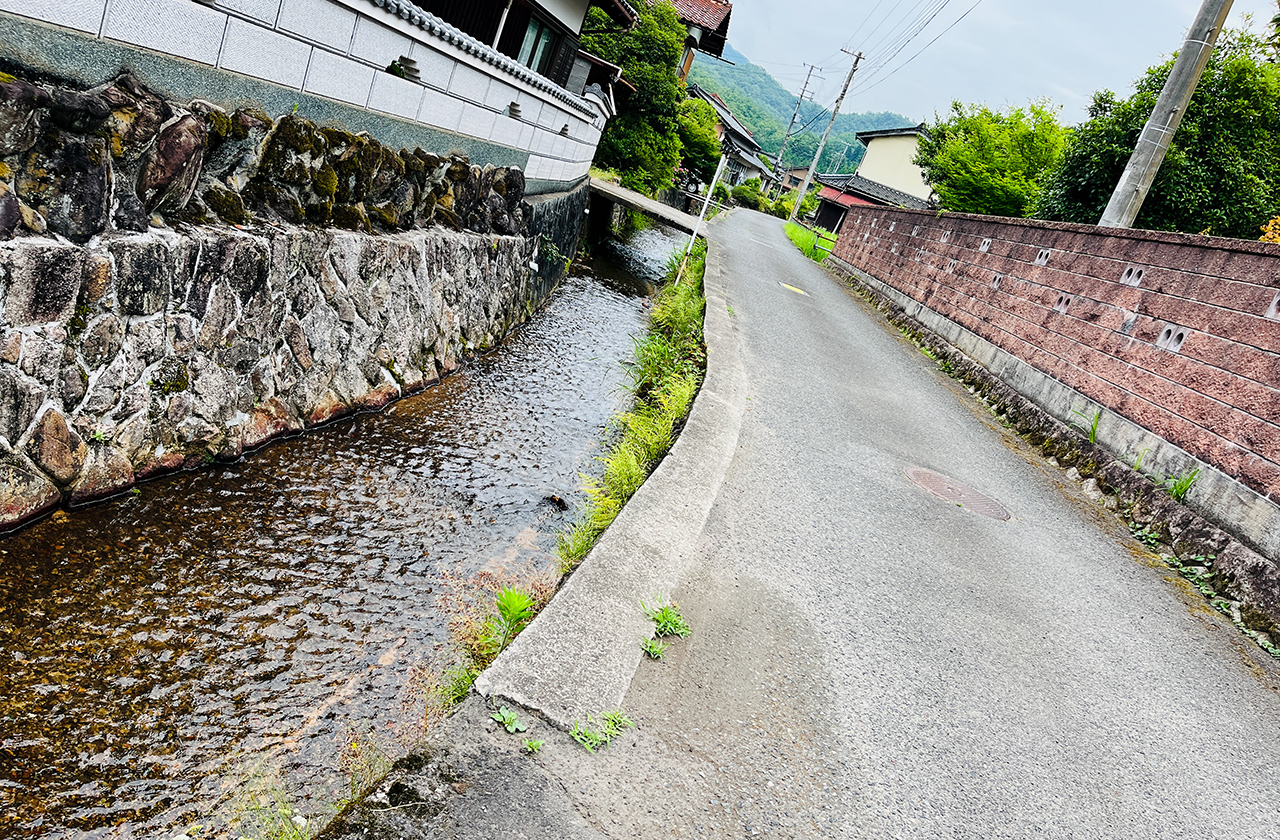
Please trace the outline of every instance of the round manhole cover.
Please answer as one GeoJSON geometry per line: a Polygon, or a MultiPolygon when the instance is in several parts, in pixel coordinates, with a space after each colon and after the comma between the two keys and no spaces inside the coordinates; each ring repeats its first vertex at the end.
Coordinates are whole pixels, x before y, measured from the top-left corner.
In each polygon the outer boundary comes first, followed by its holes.
{"type": "Polygon", "coordinates": [[[907,477],[916,484],[945,501],[958,505],[970,511],[993,519],[1004,520],[1010,519],[1010,512],[996,501],[977,491],[941,474],[918,467],[907,467],[906,472],[907,477]]]}

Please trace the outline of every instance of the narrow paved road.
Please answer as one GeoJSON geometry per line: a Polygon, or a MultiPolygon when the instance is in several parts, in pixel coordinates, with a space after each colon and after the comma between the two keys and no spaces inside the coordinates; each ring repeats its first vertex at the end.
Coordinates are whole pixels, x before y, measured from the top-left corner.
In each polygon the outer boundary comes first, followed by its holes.
{"type": "MultiPolygon", "coordinates": [[[[814,751],[839,757],[841,837],[1280,837],[1280,679],[1231,628],[1138,558],[1111,516],[1100,516],[955,384],[789,245],[777,220],[741,211],[715,232],[725,252],[724,279],[750,381],[750,401],[736,455],[702,538],[699,586],[714,613],[751,623],[754,596],[790,613],[808,638],[785,640],[810,651],[809,681],[829,691],[817,707],[829,729],[814,751]],[[1009,508],[1010,521],[990,519],[940,501],[905,478],[910,466],[929,468],[977,489],[1009,508]],[[739,606],[713,604],[732,579],[746,595],[739,606]]],[[[757,688],[785,704],[790,683],[764,674],[757,688]]],[[[710,686],[715,684],[714,665],[691,652],[685,661],[710,686]]],[[[739,656],[729,638],[721,657],[729,671],[739,656]]]]}
{"type": "MultiPolygon", "coordinates": [[[[592,757],[561,736],[533,728],[549,742],[536,760],[519,759],[501,733],[473,751],[476,787],[451,805],[443,836],[611,837],[1054,838],[1280,838],[1280,670],[1138,550],[1112,515],[1099,511],[884,322],[790,245],[774,218],[742,210],[711,231],[723,255],[723,285],[745,363],[749,395],[738,448],[698,543],[693,573],[674,591],[695,630],[660,662],[643,661],[623,704],[641,727],[592,757]],[[1008,508],[1010,520],[992,519],[939,500],[907,479],[908,467],[924,467],[975,488],[1008,508]]],[[[479,729],[483,713],[473,706],[456,725],[479,729]]]]}

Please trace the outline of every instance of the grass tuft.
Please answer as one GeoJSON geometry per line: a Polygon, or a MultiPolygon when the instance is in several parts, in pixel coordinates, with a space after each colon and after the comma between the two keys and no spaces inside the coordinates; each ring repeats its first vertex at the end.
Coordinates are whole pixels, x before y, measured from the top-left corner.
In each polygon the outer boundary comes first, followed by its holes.
{"type": "Polygon", "coordinates": [[[785,232],[788,237],[806,257],[817,262],[823,262],[829,254],[835,239],[834,235],[820,228],[809,229],[793,222],[787,222],[785,226],[785,232]],[[821,236],[823,247],[819,247],[819,240],[821,236]]]}

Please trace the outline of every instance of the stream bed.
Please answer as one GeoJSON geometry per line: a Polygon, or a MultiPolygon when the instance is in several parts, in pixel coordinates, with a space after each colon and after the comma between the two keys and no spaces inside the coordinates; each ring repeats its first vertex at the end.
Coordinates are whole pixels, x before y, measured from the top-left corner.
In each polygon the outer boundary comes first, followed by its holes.
{"type": "Polygon", "coordinates": [[[534,318],[496,349],[420,395],[267,447],[239,461],[155,480],[122,497],[85,509],[62,512],[0,540],[0,838],[118,838],[221,835],[244,814],[247,790],[253,803],[284,795],[312,815],[348,794],[343,757],[354,742],[375,745],[390,759],[414,738],[414,676],[447,656],[448,630],[433,601],[443,574],[471,575],[483,569],[544,569],[554,563],[555,537],[582,498],[579,473],[590,470],[609,416],[624,406],[624,364],[647,320],[645,293],[681,240],[657,227],[605,246],[561,284],[534,318]]]}

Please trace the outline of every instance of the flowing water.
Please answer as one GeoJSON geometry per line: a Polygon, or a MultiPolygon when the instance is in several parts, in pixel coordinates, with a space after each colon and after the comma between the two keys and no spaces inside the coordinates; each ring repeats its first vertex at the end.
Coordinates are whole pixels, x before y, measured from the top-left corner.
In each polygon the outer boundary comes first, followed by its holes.
{"type": "Polygon", "coordinates": [[[170,837],[200,823],[205,837],[221,833],[251,805],[284,791],[312,813],[346,793],[342,758],[355,743],[393,755],[414,735],[413,675],[446,655],[447,629],[433,601],[443,573],[472,574],[484,568],[544,568],[552,563],[556,532],[572,517],[555,500],[580,501],[580,471],[589,470],[608,417],[622,406],[623,363],[646,320],[643,277],[655,278],[677,239],[649,228],[567,278],[536,317],[495,350],[423,394],[266,448],[236,463],[168,477],[96,507],[61,513],[0,540],[0,838],[170,837]]]}

